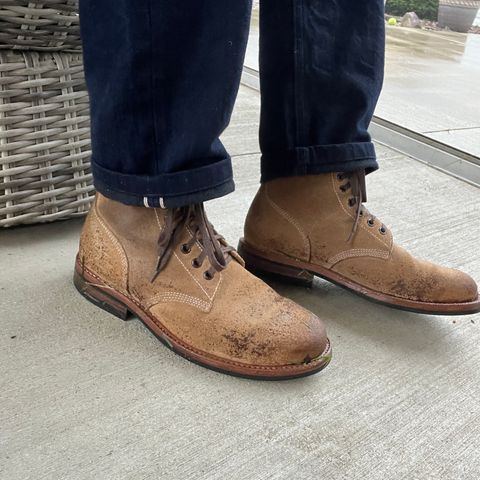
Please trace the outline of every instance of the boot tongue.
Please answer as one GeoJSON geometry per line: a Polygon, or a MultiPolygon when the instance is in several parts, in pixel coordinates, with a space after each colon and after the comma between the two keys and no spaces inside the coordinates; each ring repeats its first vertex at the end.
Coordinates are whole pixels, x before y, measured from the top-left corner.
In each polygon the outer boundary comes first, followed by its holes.
{"type": "Polygon", "coordinates": [[[228,245],[224,238],[215,231],[213,227],[207,219],[203,204],[194,204],[187,207],[168,209],[165,218],[165,224],[159,237],[158,242],[158,259],[156,269],[153,277],[152,282],[156,279],[159,274],[167,265],[175,249],[179,243],[186,227],[191,229],[192,237],[186,245],[190,249],[196,241],[201,245],[202,251],[198,258],[194,260],[201,266],[206,257],[210,264],[210,268],[206,272],[212,279],[215,273],[225,269],[232,258],[236,258],[234,248],[228,245]]]}
{"type": "MultiPolygon", "coordinates": [[[[364,169],[348,173],[343,173],[342,176],[349,180],[347,184],[343,186],[343,191],[351,190],[353,197],[353,201],[352,206],[356,204],[356,214],[354,223],[349,237],[347,241],[349,242],[353,240],[358,229],[358,228],[362,214],[366,214],[370,215],[369,222],[373,225],[376,219],[375,216],[371,215],[363,205],[367,200],[365,171],[364,169]]],[[[380,230],[382,234],[386,234],[386,228],[384,224],[382,224],[380,230]]]]}
{"type": "Polygon", "coordinates": [[[344,175],[350,179],[353,196],[358,199],[358,204],[361,209],[361,204],[367,201],[366,182],[365,173],[364,169],[358,171],[347,174],[344,175]]]}
{"type": "Polygon", "coordinates": [[[352,230],[348,239],[348,242],[352,241],[358,229],[363,207],[363,203],[367,201],[365,170],[361,169],[356,171],[342,174],[344,177],[348,179],[348,188],[350,188],[353,195],[355,201],[356,209],[355,221],[353,225],[352,230]]]}

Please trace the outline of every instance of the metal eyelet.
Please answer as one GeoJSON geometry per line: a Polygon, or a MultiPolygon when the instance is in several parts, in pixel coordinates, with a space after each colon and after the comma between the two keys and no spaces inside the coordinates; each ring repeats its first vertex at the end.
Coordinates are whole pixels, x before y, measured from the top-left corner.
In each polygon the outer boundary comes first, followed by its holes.
{"type": "Polygon", "coordinates": [[[344,180],[344,176],[340,173],[339,174],[338,172],[336,176],[338,181],[342,181],[344,180]]]}
{"type": "Polygon", "coordinates": [[[192,265],[192,267],[196,268],[200,268],[200,263],[199,263],[197,258],[193,259],[191,263],[192,265]]]}
{"type": "Polygon", "coordinates": [[[371,227],[373,227],[375,224],[375,222],[371,219],[370,218],[367,222],[367,224],[371,227]]]}
{"type": "Polygon", "coordinates": [[[387,231],[383,226],[379,229],[379,231],[382,235],[386,235],[387,231]]]}
{"type": "Polygon", "coordinates": [[[187,255],[187,254],[191,253],[191,248],[189,248],[187,244],[183,244],[181,248],[181,251],[182,253],[187,255]]]}
{"type": "Polygon", "coordinates": [[[213,277],[208,270],[204,272],[203,276],[205,280],[209,281],[213,279],[213,277]]]}

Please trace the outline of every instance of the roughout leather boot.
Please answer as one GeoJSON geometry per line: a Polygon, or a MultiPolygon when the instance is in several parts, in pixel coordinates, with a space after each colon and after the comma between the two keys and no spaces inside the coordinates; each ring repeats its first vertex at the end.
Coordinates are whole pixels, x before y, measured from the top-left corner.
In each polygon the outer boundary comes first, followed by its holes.
{"type": "Polygon", "coordinates": [[[239,252],[245,260],[247,268],[257,273],[267,273],[311,286],[315,274],[370,299],[391,306],[416,312],[435,314],[472,314],[480,311],[480,302],[476,283],[467,275],[457,270],[441,267],[425,261],[416,259],[405,250],[394,243],[392,233],[362,205],[366,199],[364,172],[346,174],[331,173],[319,175],[275,179],[262,185],[251,207],[246,220],[244,238],[240,241],[239,252]]]}
{"type": "Polygon", "coordinates": [[[127,206],[97,194],[96,201],[87,218],[81,236],[80,247],[76,262],[74,281],[78,290],[93,303],[125,320],[134,314],[164,343],[178,354],[209,368],[231,374],[253,378],[282,379],[305,376],[319,371],[330,362],[331,350],[322,321],[307,310],[280,296],[264,283],[248,272],[238,254],[213,228],[206,218],[202,203],[174,210],[127,206]]]}

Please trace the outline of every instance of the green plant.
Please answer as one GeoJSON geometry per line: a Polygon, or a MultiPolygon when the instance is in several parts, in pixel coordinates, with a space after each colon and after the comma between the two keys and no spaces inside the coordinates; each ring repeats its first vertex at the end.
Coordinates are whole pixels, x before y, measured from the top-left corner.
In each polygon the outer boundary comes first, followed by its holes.
{"type": "Polygon", "coordinates": [[[406,13],[412,11],[416,13],[421,19],[437,20],[439,4],[439,0],[387,0],[385,8],[387,13],[391,15],[402,16],[406,13]]]}

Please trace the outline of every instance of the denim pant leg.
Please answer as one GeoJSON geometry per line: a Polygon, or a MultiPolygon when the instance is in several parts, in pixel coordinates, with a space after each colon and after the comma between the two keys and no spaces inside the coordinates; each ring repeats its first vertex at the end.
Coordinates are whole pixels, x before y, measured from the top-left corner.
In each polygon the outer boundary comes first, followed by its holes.
{"type": "Polygon", "coordinates": [[[260,15],[260,69],[262,100],[260,139],[262,154],[262,182],[276,177],[313,174],[336,171],[346,172],[363,168],[370,172],[378,168],[374,147],[367,131],[383,83],[385,37],[384,16],[384,0],[262,0],[260,15]]]}
{"type": "Polygon", "coordinates": [[[251,0],[80,0],[81,29],[84,48],[85,71],[91,106],[92,148],[92,167],[96,189],[108,197],[132,205],[176,207],[225,195],[234,189],[231,160],[218,138],[229,122],[239,85],[248,34],[251,0]]]}

